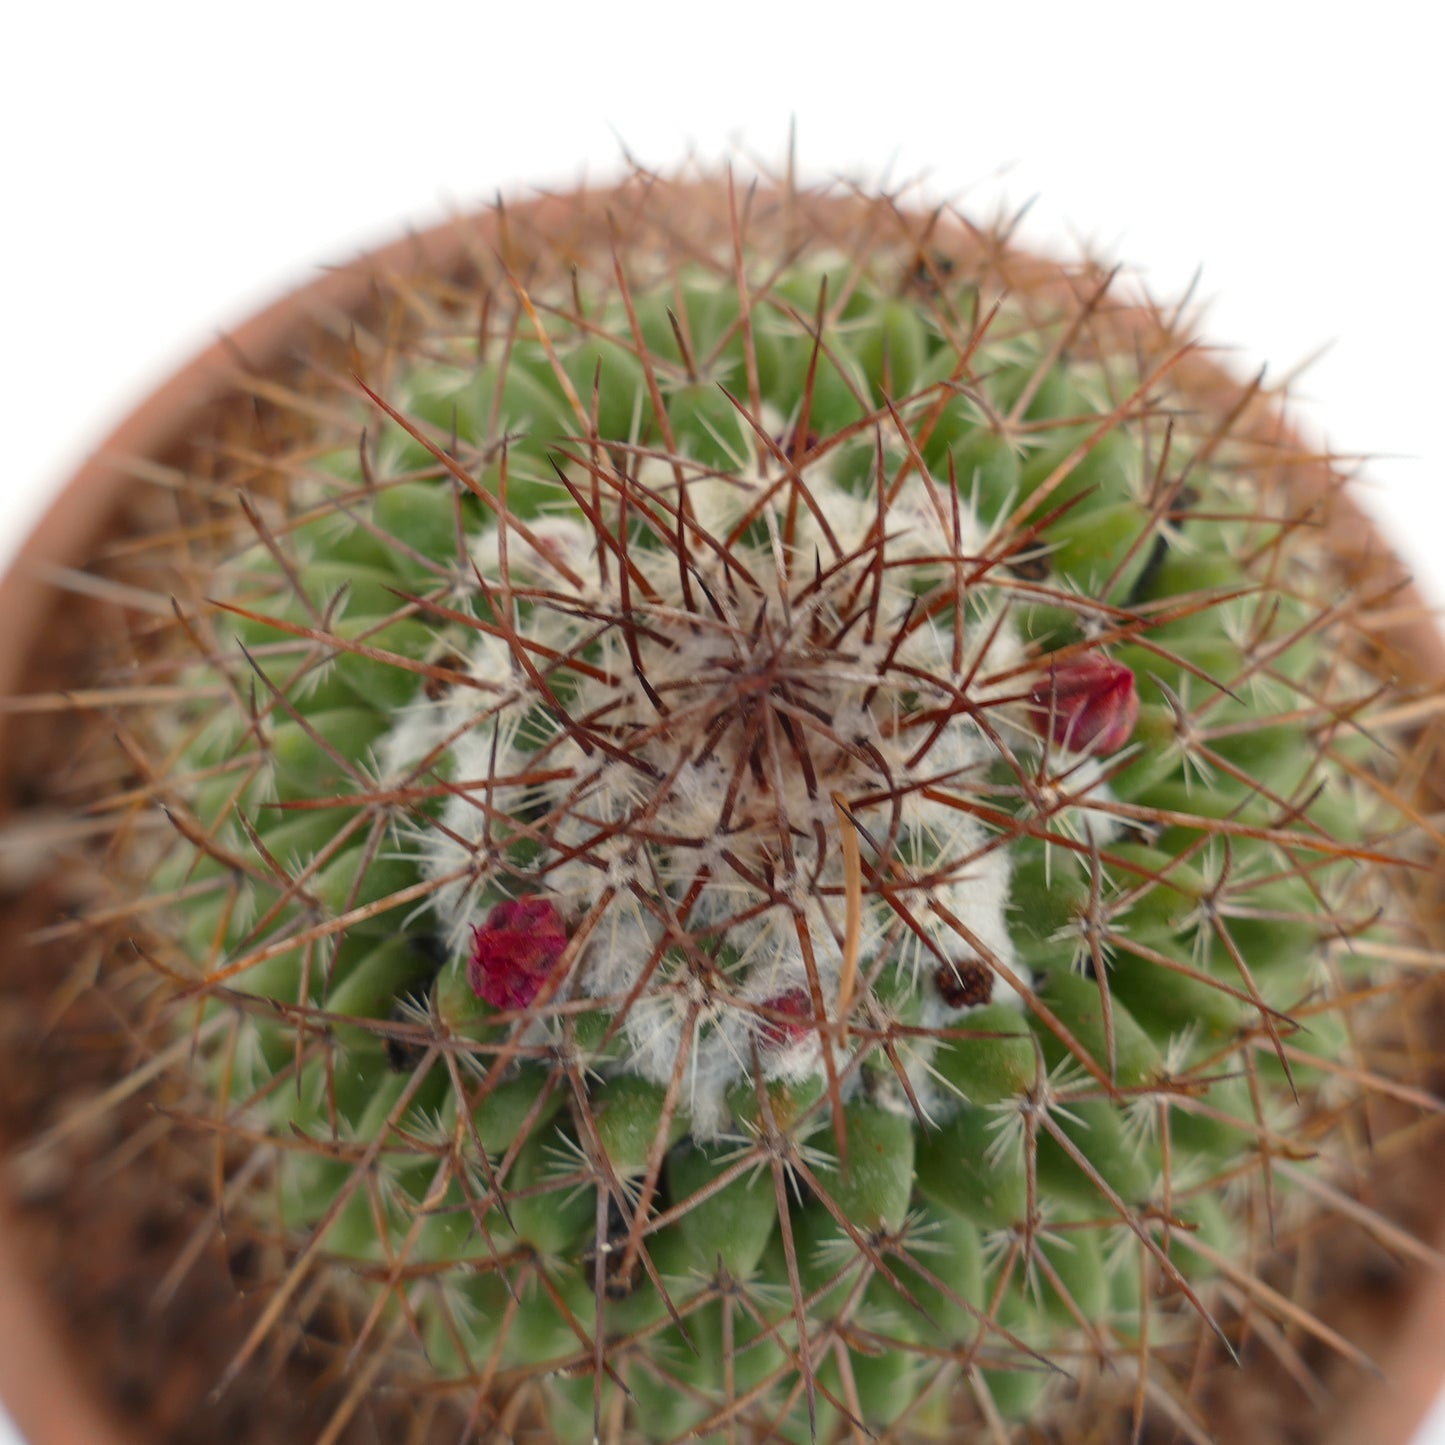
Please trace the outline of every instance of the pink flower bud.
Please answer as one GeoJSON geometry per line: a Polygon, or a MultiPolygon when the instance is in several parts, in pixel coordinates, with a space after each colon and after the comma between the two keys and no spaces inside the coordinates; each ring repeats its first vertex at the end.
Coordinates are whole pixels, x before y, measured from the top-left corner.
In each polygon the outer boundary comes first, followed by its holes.
{"type": "Polygon", "coordinates": [[[468,981],[476,995],[503,1011],[530,1007],[550,975],[566,947],[568,937],[555,904],[548,898],[538,896],[502,902],[492,908],[483,926],[473,926],[473,947],[467,970],[468,981]]]}
{"type": "Polygon", "coordinates": [[[1119,750],[1130,740],[1138,719],[1139,706],[1134,676],[1129,668],[1098,653],[1086,652],[1050,664],[1047,672],[1030,689],[1028,708],[1036,730],[1065,751],[1105,754],[1119,750]]]}
{"type": "Polygon", "coordinates": [[[789,1047],[814,1034],[816,1029],[812,1000],[807,990],[795,988],[759,1003],[764,1017],[760,1020],[762,1044],[777,1049],[789,1047]]]}

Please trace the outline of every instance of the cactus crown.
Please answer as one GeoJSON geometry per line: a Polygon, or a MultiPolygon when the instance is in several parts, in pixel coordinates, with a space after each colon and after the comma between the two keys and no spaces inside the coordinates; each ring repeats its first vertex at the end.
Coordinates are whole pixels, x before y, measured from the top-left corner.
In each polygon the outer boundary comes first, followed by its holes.
{"type": "Polygon", "coordinates": [[[125,718],[159,826],[127,824],[118,860],[208,1098],[202,1114],[247,1154],[255,1191],[227,1204],[300,1249],[239,1364],[320,1266],[359,1287],[362,1344],[405,1339],[482,1432],[533,1426],[560,1440],[923,1437],[972,1414],[1000,1433],[1098,1373],[1123,1372],[1133,1412],[1170,1397],[1172,1353],[1201,1329],[1227,1337],[1260,1230],[1315,1194],[1330,1133],[1366,1075],[1354,1028],[1384,981],[1380,875],[1401,819],[1362,614],[1319,539],[1331,506],[1253,388],[1231,387],[1148,305],[1116,301],[1112,275],[1030,261],[950,214],[911,215],[885,200],[636,183],[616,193],[491,216],[461,272],[380,275],[381,301],[345,350],[257,390],[260,419],[222,429],[184,482],[180,625],[137,643],[158,695],[125,718]]]}

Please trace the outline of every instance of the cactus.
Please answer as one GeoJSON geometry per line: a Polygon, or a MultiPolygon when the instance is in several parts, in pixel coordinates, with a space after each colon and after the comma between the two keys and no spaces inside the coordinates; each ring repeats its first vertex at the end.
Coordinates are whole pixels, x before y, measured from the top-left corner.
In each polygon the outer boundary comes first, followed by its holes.
{"type": "Polygon", "coordinates": [[[248,1359],[302,1285],[323,1275],[357,1308],[358,1351],[388,1339],[485,1433],[531,1428],[554,1440],[953,1438],[963,1422],[1045,1420],[1094,1376],[1119,1378],[1136,1414],[1167,1394],[1171,1354],[1202,1333],[1230,1345],[1261,1237],[1321,1195],[1340,1118],[1369,1086],[1357,1037],[1392,981],[1391,863],[1405,855],[1409,806],[1364,613],[1321,540],[1330,497],[1288,480],[1305,467],[1255,387],[1229,389],[1160,311],[1118,300],[1109,274],[1030,261],[950,215],[914,216],[887,200],[637,183],[555,222],[505,215],[468,275],[397,279],[347,349],[262,388],[255,424],[218,435],[186,496],[189,600],[136,646],[163,701],[127,709],[125,738],[161,826],[120,829],[109,859],[205,1100],[200,1112],[245,1156],[252,1183],[226,1206],[287,1246],[293,1265],[236,1361],[248,1359]]]}

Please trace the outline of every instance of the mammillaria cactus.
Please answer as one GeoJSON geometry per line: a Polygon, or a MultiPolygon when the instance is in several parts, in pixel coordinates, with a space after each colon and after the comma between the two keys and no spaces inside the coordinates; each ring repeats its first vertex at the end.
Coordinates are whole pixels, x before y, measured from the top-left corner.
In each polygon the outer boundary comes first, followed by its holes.
{"type": "Polygon", "coordinates": [[[199,443],[167,542],[175,620],[134,637],[141,686],[113,703],[134,778],[106,862],[129,904],[108,911],[141,951],[226,1157],[225,1209],[284,1245],[291,1263],[236,1359],[243,1363],[316,1278],[355,1299],[358,1357],[385,1338],[434,1392],[462,1399],[479,1437],[587,1440],[950,1438],[970,1419],[997,1438],[1111,1378],[1128,1414],[1190,1413],[1176,1379],[1201,1333],[1228,1342],[1243,1307],[1295,1317],[1252,1268],[1257,1241],[1337,1190],[1330,1163],[1373,1076],[1362,1037],[1397,983],[1390,877],[1410,848],[1408,773],[1367,610],[1326,547],[1334,497],[1252,386],[1230,387],[1159,310],[1117,298],[1113,274],[1032,261],[949,213],[913,214],[881,198],[635,181],[618,191],[494,215],[459,273],[383,277],[372,311],[313,361],[255,386],[255,412],[199,443]]]}

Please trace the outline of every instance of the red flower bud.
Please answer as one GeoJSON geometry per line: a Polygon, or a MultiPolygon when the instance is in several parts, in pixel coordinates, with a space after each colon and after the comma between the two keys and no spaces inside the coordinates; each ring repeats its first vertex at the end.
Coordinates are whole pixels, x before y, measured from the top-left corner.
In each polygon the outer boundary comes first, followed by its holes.
{"type": "Polygon", "coordinates": [[[764,1015],[761,1021],[761,1040],[765,1046],[777,1049],[788,1047],[815,1033],[816,1027],[812,999],[806,989],[794,988],[774,997],[762,1001],[760,1007],[764,1015]]]}
{"type": "Polygon", "coordinates": [[[1138,719],[1139,706],[1134,676],[1129,668],[1098,653],[1085,652],[1049,664],[1048,672],[1035,683],[1029,693],[1028,709],[1037,732],[1067,751],[1106,754],[1119,750],[1130,740],[1138,719]]]}
{"type": "Polygon", "coordinates": [[[473,925],[473,949],[468,965],[468,981],[476,995],[501,1010],[529,1008],[554,969],[569,940],[555,904],[546,897],[530,897],[496,904],[481,927],[473,925]]]}

